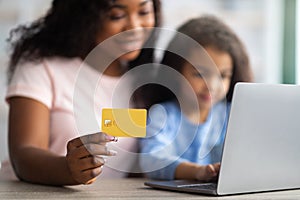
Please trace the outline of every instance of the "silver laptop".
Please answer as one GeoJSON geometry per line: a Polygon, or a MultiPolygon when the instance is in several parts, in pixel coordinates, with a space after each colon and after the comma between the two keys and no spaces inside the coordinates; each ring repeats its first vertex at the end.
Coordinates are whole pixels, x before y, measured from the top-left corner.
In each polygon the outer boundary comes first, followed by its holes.
{"type": "Polygon", "coordinates": [[[300,188],[300,85],[267,84],[259,83],[238,83],[235,87],[224,146],[223,151],[220,171],[217,183],[202,183],[195,181],[180,180],[170,181],[154,181],[146,182],[145,185],[155,188],[195,193],[215,195],[225,195],[269,191],[292,189],[300,188]]]}

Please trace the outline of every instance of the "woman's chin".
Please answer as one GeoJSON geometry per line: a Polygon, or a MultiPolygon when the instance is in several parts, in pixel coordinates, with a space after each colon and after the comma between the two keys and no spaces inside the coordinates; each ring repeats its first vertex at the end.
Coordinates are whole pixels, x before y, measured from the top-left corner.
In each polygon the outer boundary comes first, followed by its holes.
{"type": "Polygon", "coordinates": [[[136,59],[139,55],[141,51],[142,50],[134,50],[136,51],[132,51],[121,56],[120,57],[121,60],[128,61],[132,61],[136,59]]]}

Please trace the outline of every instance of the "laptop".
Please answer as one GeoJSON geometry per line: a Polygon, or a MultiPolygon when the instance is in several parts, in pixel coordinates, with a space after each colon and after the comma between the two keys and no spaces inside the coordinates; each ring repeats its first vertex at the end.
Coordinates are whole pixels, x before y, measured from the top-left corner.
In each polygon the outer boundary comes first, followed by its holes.
{"type": "Polygon", "coordinates": [[[181,180],[167,181],[153,181],[145,182],[145,185],[154,188],[201,194],[216,195],[216,196],[281,190],[300,188],[300,85],[269,84],[259,83],[238,83],[235,87],[232,102],[227,129],[222,156],[220,172],[216,183],[203,183],[196,181],[181,180]]]}

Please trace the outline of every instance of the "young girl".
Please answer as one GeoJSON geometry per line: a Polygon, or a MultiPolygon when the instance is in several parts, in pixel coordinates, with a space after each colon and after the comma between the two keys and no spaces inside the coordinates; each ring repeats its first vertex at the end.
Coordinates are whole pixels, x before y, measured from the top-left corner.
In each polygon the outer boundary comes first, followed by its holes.
{"type": "MultiPolygon", "coordinates": [[[[10,39],[13,51],[11,56],[9,70],[9,84],[6,98],[9,105],[9,146],[10,162],[2,163],[1,174],[2,178],[13,178],[14,174],[21,180],[34,183],[53,185],[71,185],[92,183],[98,175],[102,173],[104,177],[125,177],[135,163],[130,163],[125,154],[120,153],[110,161],[116,166],[120,166],[122,170],[115,169],[106,166],[104,157],[117,155],[107,145],[111,142],[116,142],[116,138],[99,132],[99,127],[97,122],[101,122],[101,109],[105,107],[112,107],[113,92],[121,77],[128,69],[140,64],[152,62],[153,49],[142,49],[145,42],[155,42],[155,35],[148,31],[151,27],[160,26],[160,0],[154,0],[53,0],[51,8],[45,16],[28,26],[21,26],[13,31],[10,39]],[[111,45],[108,49],[102,47],[100,57],[95,56],[87,62],[83,61],[98,44],[104,43],[109,40],[111,45]],[[115,58],[115,51],[120,49],[127,53],[115,58]],[[102,58],[112,60],[107,66],[103,66],[102,58]],[[118,38],[109,39],[113,36],[124,32],[128,33],[118,38]],[[96,82],[100,79],[100,88],[90,83],[96,82]]],[[[137,147],[136,141],[132,139],[118,140],[115,145],[124,152],[134,152],[137,147]]],[[[127,90],[120,94],[115,94],[115,98],[122,99],[123,95],[129,95],[127,90]]]]}
{"type": "Polygon", "coordinates": [[[151,107],[149,113],[149,124],[147,128],[147,138],[141,140],[141,146],[142,153],[140,159],[141,166],[144,172],[148,172],[148,177],[156,179],[193,179],[207,181],[215,179],[218,173],[220,166],[221,155],[230,104],[234,86],[238,81],[252,81],[252,75],[247,55],[241,42],[234,32],[217,18],[210,16],[204,16],[189,21],[180,27],[177,34],[171,41],[164,56],[158,79],[162,80],[167,79],[168,84],[174,86],[172,91],[160,87],[150,91],[155,91],[152,101],[157,104],[151,107]],[[166,70],[166,66],[171,67],[166,70]]]}

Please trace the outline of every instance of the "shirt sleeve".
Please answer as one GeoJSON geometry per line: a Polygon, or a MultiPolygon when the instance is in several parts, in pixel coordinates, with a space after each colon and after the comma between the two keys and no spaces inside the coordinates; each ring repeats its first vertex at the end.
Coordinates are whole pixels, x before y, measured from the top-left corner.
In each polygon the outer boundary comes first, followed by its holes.
{"type": "Polygon", "coordinates": [[[146,173],[149,178],[155,179],[159,179],[170,180],[174,179],[175,171],[178,165],[186,160],[182,159],[177,153],[176,148],[176,142],[175,142],[177,130],[176,129],[177,126],[174,126],[175,121],[170,115],[172,114],[168,112],[167,108],[161,105],[154,105],[150,110],[149,120],[147,128],[147,137],[140,140],[141,150],[140,163],[142,170],[146,173]]]}
{"type": "Polygon", "coordinates": [[[53,96],[51,78],[50,74],[46,66],[41,62],[36,63],[26,63],[22,65],[17,66],[14,72],[11,80],[8,86],[6,96],[6,100],[9,104],[9,98],[18,96],[20,97],[24,97],[32,99],[38,101],[43,104],[50,108],[52,107],[52,102],[53,96]]]}

